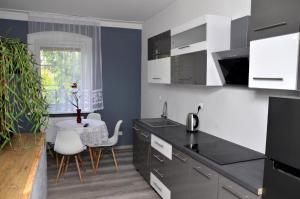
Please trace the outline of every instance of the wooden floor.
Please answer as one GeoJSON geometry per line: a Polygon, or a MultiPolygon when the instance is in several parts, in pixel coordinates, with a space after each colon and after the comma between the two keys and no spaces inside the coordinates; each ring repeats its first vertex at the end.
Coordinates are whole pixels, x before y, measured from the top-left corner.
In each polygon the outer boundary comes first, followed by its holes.
{"type": "Polygon", "coordinates": [[[85,170],[83,173],[84,177],[84,183],[80,183],[75,163],[75,159],[71,161],[67,172],[56,185],[55,179],[58,169],[55,160],[48,154],[48,199],[159,199],[159,197],[149,186],[135,169],[132,163],[132,150],[116,150],[120,169],[119,173],[116,172],[111,155],[104,155],[101,161],[99,171],[97,174],[92,172],[89,158],[87,153],[83,155],[85,170]]]}

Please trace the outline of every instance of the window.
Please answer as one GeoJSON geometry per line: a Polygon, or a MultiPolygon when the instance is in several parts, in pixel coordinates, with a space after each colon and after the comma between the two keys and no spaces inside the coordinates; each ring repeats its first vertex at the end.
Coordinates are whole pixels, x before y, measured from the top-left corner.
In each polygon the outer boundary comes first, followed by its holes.
{"type": "Polygon", "coordinates": [[[81,108],[83,112],[88,112],[92,111],[91,93],[92,87],[91,83],[92,75],[91,57],[92,51],[91,52],[92,46],[90,38],[79,34],[60,32],[42,32],[40,33],[36,33],[30,34],[29,40],[30,44],[34,44],[31,48],[39,65],[39,69],[42,79],[42,84],[45,89],[44,93],[50,105],[49,108],[49,112],[53,114],[68,113],[74,113],[77,109],[71,104],[72,98],[71,92],[72,92],[71,86],[74,81],[79,85],[79,108],[81,108]]]}

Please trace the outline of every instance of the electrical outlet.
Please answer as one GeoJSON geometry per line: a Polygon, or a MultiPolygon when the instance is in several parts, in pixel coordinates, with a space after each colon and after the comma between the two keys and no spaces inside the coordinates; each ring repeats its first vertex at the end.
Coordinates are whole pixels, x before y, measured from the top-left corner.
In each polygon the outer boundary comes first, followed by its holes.
{"type": "Polygon", "coordinates": [[[119,135],[122,136],[123,135],[123,131],[119,131],[119,135]]]}
{"type": "Polygon", "coordinates": [[[197,105],[201,107],[200,110],[200,112],[203,108],[204,110],[204,103],[201,102],[197,105]]]}

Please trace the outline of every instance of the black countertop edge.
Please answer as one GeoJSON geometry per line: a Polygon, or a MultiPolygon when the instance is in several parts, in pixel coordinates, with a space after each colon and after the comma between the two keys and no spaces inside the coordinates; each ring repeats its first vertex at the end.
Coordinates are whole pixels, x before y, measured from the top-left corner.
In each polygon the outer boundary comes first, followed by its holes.
{"type": "MultiPolygon", "coordinates": [[[[254,160],[237,163],[225,165],[220,165],[199,154],[192,151],[184,147],[182,143],[179,144],[159,134],[156,130],[160,128],[155,128],[151,127],[144,123],[139,119],[134,119],[132,123],[136,123],[146,129],[160,138],[171,144],[172,146],[196,160],[214,170],[223,176],[236,183],[247,190],[259,196],[262,194],[263,178],[263,174],[264,164],[260,164],[263,160],[254,160]],[[254,183],[250,182],[252,178],[249,178],[249,181],[239,178],[239,176],[235,176],[230,170],[236,170],[236,168],[231,168],[229,167],[237,166],[242,168],[243,167],[247,167],[249,163],[257,163],[257,166],[253,166],[258,168],[252,168],[261,171],[262,175],[260,178],[255,180],[258,182],[254,183]]],[[[251,175],[251,171],[248,170],[248,174],[251,175]]],[[[200,133],[206,133],[201,131],[200,131],[200,133]]],[[[179,124],[181,125],[181,127],[185,125],[179,124]]],[[[162,127],[165,128],[169,128],[167,127],[162,127]]]]}

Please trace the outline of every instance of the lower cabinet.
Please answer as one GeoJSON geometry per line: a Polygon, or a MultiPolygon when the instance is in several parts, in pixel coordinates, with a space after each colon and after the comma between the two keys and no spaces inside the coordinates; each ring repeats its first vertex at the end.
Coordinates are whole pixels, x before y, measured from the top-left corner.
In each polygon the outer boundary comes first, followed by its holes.
{"type": "Polygon", "coordinates": [[[190,190],[189,195],[190,193],[190,199],[194,199],[198,198],[205,199],[217,199],[218,197],[218,185],[219,177],[218,173],[217,173],[204,165],[192,159],[190,161],[190,169],[189,182],[190,190]]]}
{"type": "Polygon", "coordinates": [[[240,186],[224,177],[220,176],[219,180],[218,199],[260,199],[261,197],[254,194],[246,190],[240,186]]]}
{"type": "Polygon", "coordinates": [[[151,149],[150,142],[150,133],[142,128],[138,126],[134,126],[133,129],[133,163],[135,167],[148,183],[150,182],[150,153],[151,149]]]}

